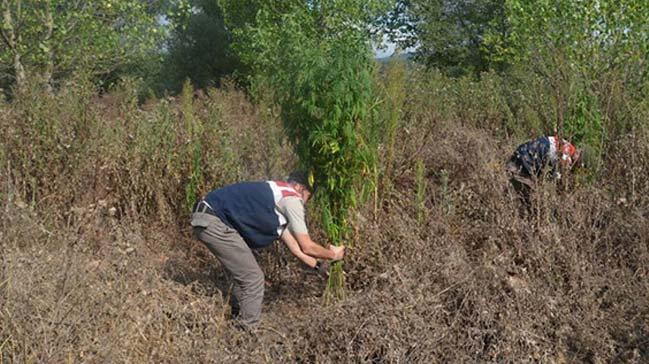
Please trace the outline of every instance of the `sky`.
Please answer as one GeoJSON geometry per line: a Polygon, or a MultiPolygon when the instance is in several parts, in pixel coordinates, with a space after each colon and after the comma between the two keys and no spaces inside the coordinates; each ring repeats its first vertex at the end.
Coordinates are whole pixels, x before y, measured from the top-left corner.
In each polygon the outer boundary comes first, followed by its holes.
{"type": "Polygon", "coordinates": [[[375,57],[378,58],[383,58],[391,56],[394,52],[396,48],[396,43],[387,42],[383,45],[385,45],[385,49],[380,49],[376,47],[374,47],[375,57]]]}
{"type": "MultiPolygon", "coordinates": [[[[389,41],[387,35],[384,35],[383,38],[382,46],[380,47],[376,45],[373,46],[374,52],[376,58],[383,58],[391,56],[395,52],[396,48],[396,43],[389,41]]],[[[405,51],[401,49],[401,53],[410,53],[416,50],[418,46],[407,48],[405,51]]]]}

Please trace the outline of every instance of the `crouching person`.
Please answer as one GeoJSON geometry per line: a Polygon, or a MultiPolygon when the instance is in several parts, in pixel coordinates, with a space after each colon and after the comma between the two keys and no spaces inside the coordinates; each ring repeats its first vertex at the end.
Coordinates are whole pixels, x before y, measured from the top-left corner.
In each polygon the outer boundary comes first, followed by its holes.
{"type": "Polygon", "coordinates": [[[546,173],[556,180],[560,179],[563,173],[580,164],[582,152],[567,140],[552,136],[543,136],[520,145],[518,147],[507,163],[506,169],[510,177],[510,181],[518,193],[522,195],[524,202],[529,205],[529,198],[531,190],[533,190],[538,180],[546,173]]]}
{"type": "Polygon", "coordinates": [[[255,328],[260,322],[264,289],[264,275],[251,250],[267,247],[280,238],[287,246],[291,253],[307,265],[317,270],[324,275],[328,274],[328,260],[338,260],[343,259],[345,248],[330,245],[326,248],[311,240],[305,221],[305,205],[314,190],[304,172],[293,172],[286,181],[244,182],[231,185],[212,191],[196,203],[192,212],[191,223],[195,237],[206,245],[209,250],[217,257],[234,281],[232,308],[233,314],[245,328],[255,328]]]}

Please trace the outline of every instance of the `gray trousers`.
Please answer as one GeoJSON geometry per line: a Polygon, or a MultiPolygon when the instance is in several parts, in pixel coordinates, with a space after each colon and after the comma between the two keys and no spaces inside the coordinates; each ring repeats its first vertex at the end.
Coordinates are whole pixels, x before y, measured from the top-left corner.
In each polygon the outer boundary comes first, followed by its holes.
{"type": "Polygon", "coordinates": [[[257,262],[251,250],[237,231],[224,224],[218,217],[205,213],[192,213],[191,223],[195,237],[204,243],[207,247],[218,259],[232,278],[234,282],[232,307],[234,312],[239,311],[238,321],[248,328],[254,328],[260,322],[262,304],[264,292],[264,275],[257,262]]]}

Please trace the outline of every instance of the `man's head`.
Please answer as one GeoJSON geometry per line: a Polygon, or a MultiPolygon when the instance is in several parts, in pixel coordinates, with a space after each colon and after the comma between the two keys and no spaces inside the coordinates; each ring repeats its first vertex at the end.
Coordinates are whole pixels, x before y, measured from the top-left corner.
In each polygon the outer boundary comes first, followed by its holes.
{"type": "Polygon", "coordinates": [[[310,197],[314,191],[314,184],[310,183],[308,175],[304,171],[298,170],[291,173],[286,181],[296,190],[296,192],[300,193],[304,202],[307,202],[310,197]]]}

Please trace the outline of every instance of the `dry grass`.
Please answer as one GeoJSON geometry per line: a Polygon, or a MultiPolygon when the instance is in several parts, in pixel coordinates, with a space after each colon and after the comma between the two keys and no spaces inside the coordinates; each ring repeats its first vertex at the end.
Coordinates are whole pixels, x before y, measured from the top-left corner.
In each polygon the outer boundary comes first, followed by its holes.
{"type": "MultiPolygon", "coordinates": [[[[358,214],[356,243],[346,260],[348,292],[344,300],[328,306],[321,305],[325,282],[307,271],[279,244],[258,257],[267,278],[263,327],[252,335],[238,331],[227,321],[229,288],[222,269],[206,249],[190,239],[182,205],[185,158],[152,165],[130,159],[137,154],[125,132],[117,150],[104,134],[83,148],[94,150],[57,182],[39,187],[56,197],[29,199],[29,181],[21,185],[24,168],[10,171],[3,165],[0,222],[0,359],[4,362],[318,362],[445,362],[640,363],[649,361],[649,256],[647,215],[649,179],[644,172],[649,166],[649,148],[637,140],[638,149],[611,148],[606,176],[589,183],[571,176],[563,187],[547,183],[535,194],[535,209],[531,217],[523,213],[500,167],[516,143],[474,125],[459,126],[432,108],[412,104],[396,135],[409,142],[397,143],[390,186],[375,214],[372,200],[358,214]],[[416,161],[423,163],[427,194],[424,203],[426,220],[418,223],[416,161]],[[166,204],[171,219],[161,219],[156,210],[166,204]],[[130,207],[138,195],[148,209],[130,207]],[[155,190],[144,183],[157,176],[155,190]]],[[[195,115],[206,126],[219,114],[219,130],[205,130],[205,175],[200,190],[236,179],[278,177],[293,162],[286,147],[276,143],[277,121],[250,104],[243,95],[232,90],[215,92],[196,100],[195,115]],[[223,134],[238,142],[212,144],[223,134]],[[239,170],[223,169],[221,165],[238,166],[239,170]],[[275,132],[258,133],[266,127],[275,132]]],[[[171,127],[184,118],[173,103],[135,111],[139,120],[170,120],[171,127]]],[[[22,114],[5,106],[1,111],[17,124],[22,114]]],[[[97,123],[125,120],[98,113],[97,123]]],[[[107,108],[118,111],[124,104],[118,100],[107,108]]],[[[182,141],[169,144],[170,150],[181,150],[182,141]]],[[[7,162],[17,156],[4,148],[7,162]]],[[[139,147],[151,142],[134,136],[139,147]]],[[[314,234],[323,234],[314,223],[314,234]]],[[[183,134],[173,131],[174,140],[183,134]]]]}

